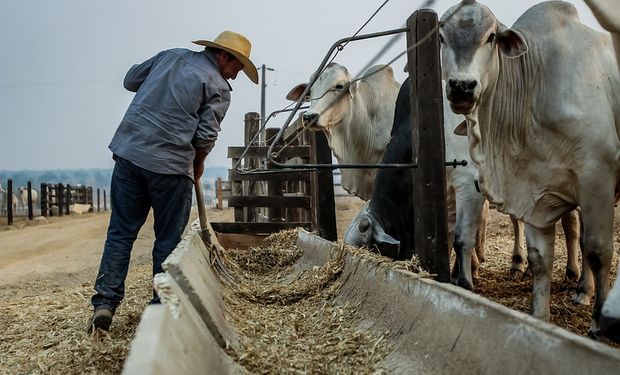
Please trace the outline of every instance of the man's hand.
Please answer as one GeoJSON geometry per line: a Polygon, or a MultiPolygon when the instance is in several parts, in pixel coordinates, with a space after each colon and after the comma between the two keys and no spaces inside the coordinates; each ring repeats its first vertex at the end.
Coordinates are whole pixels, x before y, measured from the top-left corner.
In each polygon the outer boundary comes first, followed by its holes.
{"type": "Polygon", "coordinates": [[[194,176],[194,181],[198,181],[200,179],[204,172],[204,161],[206,157],[208,154],[208,152],[202,151],[197,151],[193,162],[194,176]]]}

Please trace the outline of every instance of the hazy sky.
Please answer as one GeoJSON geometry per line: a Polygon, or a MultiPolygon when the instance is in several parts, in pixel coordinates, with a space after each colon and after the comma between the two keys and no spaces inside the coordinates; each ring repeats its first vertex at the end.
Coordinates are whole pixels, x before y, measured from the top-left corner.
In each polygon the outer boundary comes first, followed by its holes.
{"type": "MultiPolygon", "coordinates": [[[[246,35],[253,43],[251,59],[259,66],[264,63],[275,71],[267,71],[266,114],[290,104],[284,96],[296,84],[306,82],[335,40],[354,34],[385,0],[318,0],[308,1],[286,0],[241,1],[155,0],[5,0],[0,3],[0,41],[3,51],[0,61],[0,170],[88,168],[107,168],[113,165],[107,146],[133,95],[122,87],[123,77],[131,65],[144,61],[161,50],[178,47],[200,50],[191,40],[215,38],[222,30],[233,30],[246,35]]],[[[231,84],[234,89],[230,108],[223,122],[218,142],[206,161],[208,166],[231,166],[225,154],[228,146],[242,144],[243,120],[245,112],[260,111],[260,86],[252,83],[241,73],[231,84]]],[[[363,30],[363,34],[402,27],[407,19],[424,1],[390,0],[363,30]]],[[[335,61],[347,66],[354,75],[376,54],[389,38],[351,43],[339,54],[335,61]]],[[[522,12],[539,1],[485,1],[504,24],[511,25],[522,12]]],[[[584,23],[601,30],[582,0],[574,0],[584,23]]],[[[404,36],[378,63],[386,63],[406,48],[404,36]]],[[[438,1],[433,6],[440,15],[458,1],[438,1]]],[[[402,72],[404,57],[394,64],[397,80],[402,82],[406,76],[402,72]]],[[[280,127],[287,115],[279,115],[270,125],[280,127]]]]}

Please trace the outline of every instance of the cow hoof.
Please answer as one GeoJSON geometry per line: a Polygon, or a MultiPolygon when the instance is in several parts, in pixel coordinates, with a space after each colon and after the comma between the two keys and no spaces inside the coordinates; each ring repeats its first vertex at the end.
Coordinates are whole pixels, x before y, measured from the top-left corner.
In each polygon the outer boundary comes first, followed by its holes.
{"type": "Polygon", "coordinates": [[[514,280],[518,280],[522,279],[525,275],[525,272],[519,269],[511,268],[510,271],[510,277],[514,280]]]}
{"type": "Polygon", "coordinates": [[[580,276],[579,273],[573,270],[567,268],[564,280],[566,282],[572,282],[578,280],[579,276],[580,276]]]}
{"type": "Polygon", "coordinates": [[[620,319],[616,318],[607,317],[601,314],[600,323],[600,329],[597,333],[598,335],[610,340],[616,343],[620,343],[620,319]]]}
{"type": "Polygon", "coordinates": [[[572,296],[571,301],[576,304],[584,306],[589,306],[591,303],[591,297],[583,293],[577,293],[572,296]]]}
{"type": "Polygon", "coordinates": [[[458,286],[470,291],[473,291],[473,283],[465,279],[459,279],[457,282],[457,286],[458,286]]]}

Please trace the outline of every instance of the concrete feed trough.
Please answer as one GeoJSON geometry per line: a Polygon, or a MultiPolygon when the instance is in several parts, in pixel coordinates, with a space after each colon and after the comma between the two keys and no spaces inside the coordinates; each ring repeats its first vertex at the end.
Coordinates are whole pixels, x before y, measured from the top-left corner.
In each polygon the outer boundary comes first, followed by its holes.
{"type": "MultiPolygon", "coordinates": [[[[566,374],[570,373],[615,374],[620,370],[620,351],[520,313],[454,286],[420,278],[409,272],[392,268],[371,258],[348,253],[340,279],[345,281],[334,299],[337,304],[355,304],[362,317],[360,328],[388,334],[391,352],[376,365],[391,374],[566,374]]],[[[166,272],[156,277],[155,284],[164,305],[146,307],[123,370],[123,374],[158,374],[183,373],[244,374],[249,372],[226,355],[226,348],[236,348],[239,343],[239,334],[225,318],[227,312],[220,293],[222,288],[217,273],[227,270],[211,266],[216,264],[200,237],[198,225],[194,222],[193,229],[164,264],[166,272]]],[[[297,244],[304,254],[294,266],[294,272],[301,272],[323,264],[329,260],[332,243],[301,230],[298,234],[297,244]]],[[[214,232],[214,246],[221,246],[214,232]]]]}

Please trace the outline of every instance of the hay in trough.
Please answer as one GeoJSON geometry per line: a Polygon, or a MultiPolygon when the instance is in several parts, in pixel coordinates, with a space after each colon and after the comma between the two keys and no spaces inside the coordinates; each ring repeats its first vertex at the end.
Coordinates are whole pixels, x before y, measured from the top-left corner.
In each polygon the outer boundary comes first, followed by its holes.
{"type": "Polygon", "coordinates": [[[344,267],[345,245],[339,245],[332,248],[329,262],[304,271],[295,271],[290,266],[302,255],[294,244],[296,232],[287,230],[269,238],[259,247],[248,251],[234,250],[226,257],[226,261],[234,276],[237,284],[226,287],[223,294],[230,313],[230,318],[241,336],[241,348],[236,351],[231,349],[229,353],[236,361],[253,373],[266,374],[338,373],[342,374],[359,373],[383,373],[384,369],[376,368],[376,364],[390,352],[390,347],[384,337],[389,333],[378,334],[359,328],[362,318],[354,305],[338,306],[333,299],[341,286],[340,276],[344,267]]]}

